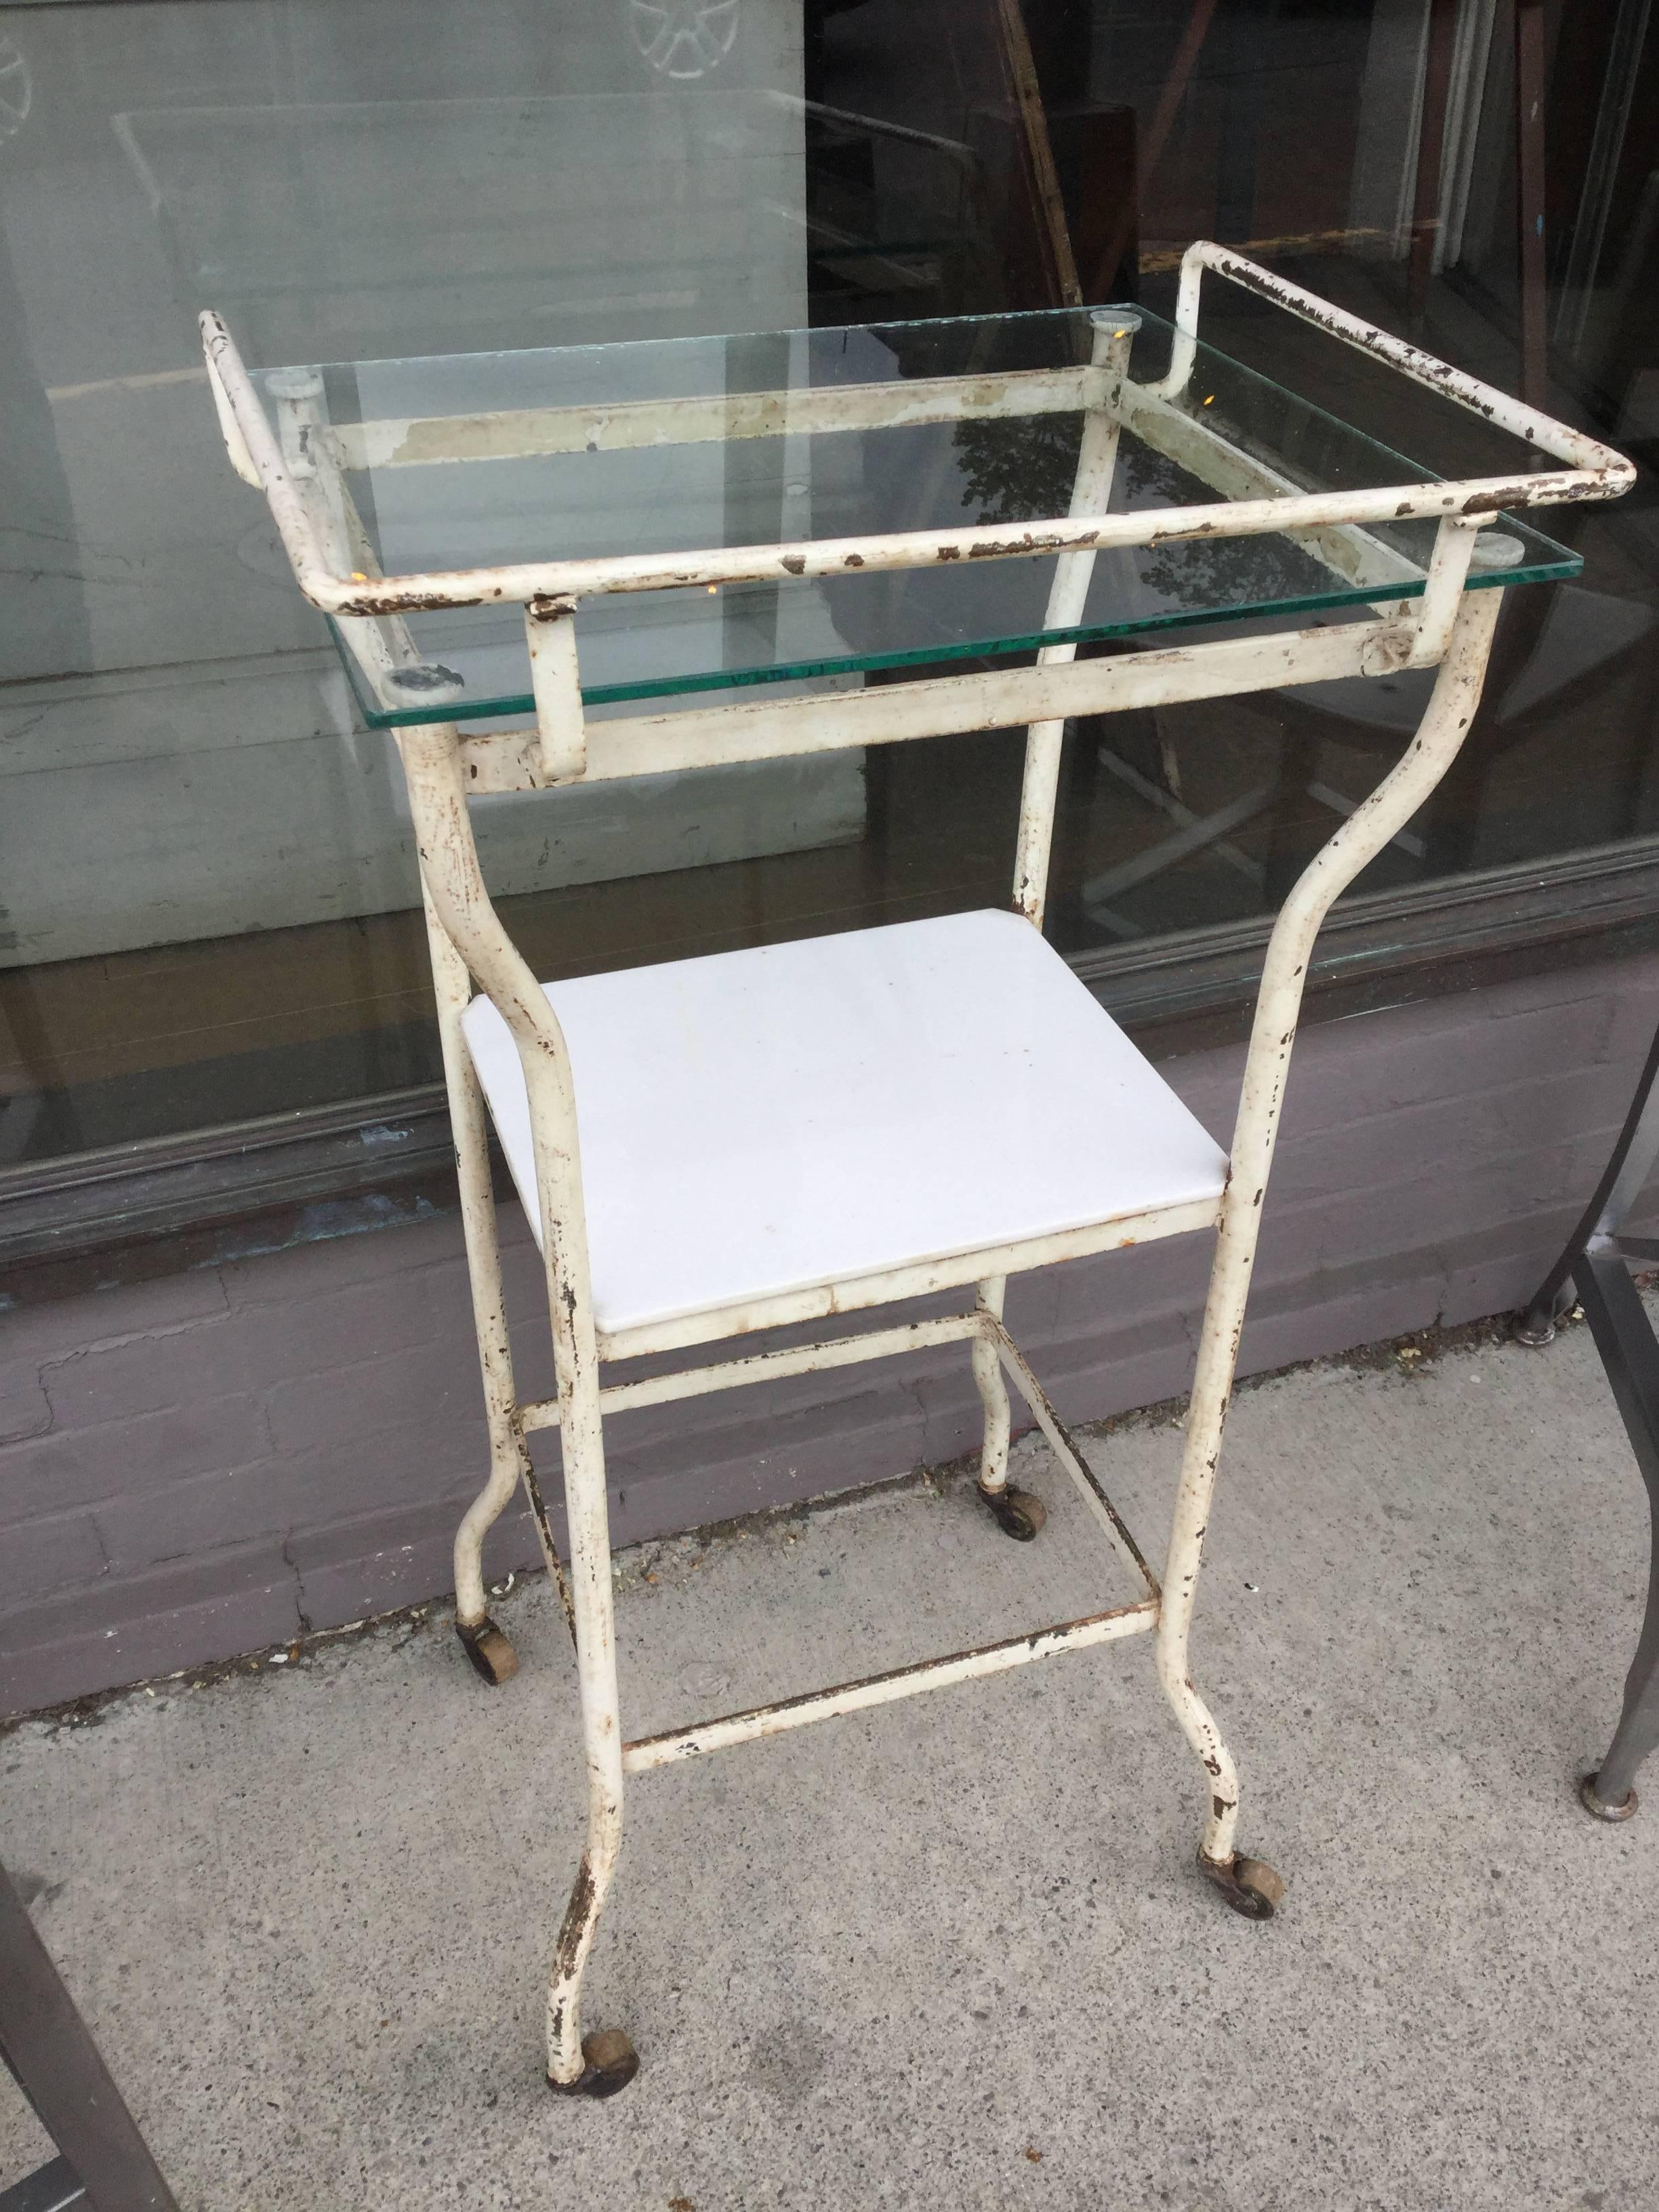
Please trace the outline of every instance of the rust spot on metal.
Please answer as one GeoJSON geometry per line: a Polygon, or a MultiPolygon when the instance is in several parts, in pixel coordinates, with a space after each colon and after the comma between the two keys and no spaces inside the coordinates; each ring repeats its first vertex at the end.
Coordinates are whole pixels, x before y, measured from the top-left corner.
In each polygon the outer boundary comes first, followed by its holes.
{"type": "MultiPolygon", "coordinates": [[[[554,1950],[551,1977],[556,1984],[574,1973],[584,1939],[596,1909],[597,1892],[589,1856],[584,1850],[554,1950]]],[[[562,2023],[562,2004],[554,2009],[553,2023],[556,2034],[562,2023]]]]}
{"type": "Polygon", "coordinates": [[[796,576],[803,575],[805,567],[805,556],[802,555],[788,555],[782,557],[781,565],[787,571],[796,576]]]}
{"type": "Polygon", "coordinates": [[[467,595],[448,593],[424,595],[393,593],[380,596],[361,596],[343,603],[337,612],[350,617],[380,617],[485,604],[488,598],[499,598],[500,591],[467,595]]]}
{"type": "Polygon", "coordinates": [[[1524,480],[1494,490],[1473,495],[1464,501],[1462,511],[1466,514],[1472,514],[1498,512],[1510,505],[1527,503],[1531,495],[1531,485],[1524,480]]]}
{"type": "Polygon", "coordinates": [[[942,545],[937,549],[936,559],[942,562],[954,561],[960,558],[960,549],[954,545],[942,545]]]}
{"type": "Polygon", "coordinates": [[[850,553],[845,556],[844,566],[852,568],[858,568],[865,565],[864,556],[856,553],[850,553]]]}
{"type": "Polygon", "coordinates": [[[1213,1795],[1212,1800],[1212,1815],[1218,1820],[1224,1818],[1231,1808],[1227,1800],[1218,1795],[1213,1795]]]}

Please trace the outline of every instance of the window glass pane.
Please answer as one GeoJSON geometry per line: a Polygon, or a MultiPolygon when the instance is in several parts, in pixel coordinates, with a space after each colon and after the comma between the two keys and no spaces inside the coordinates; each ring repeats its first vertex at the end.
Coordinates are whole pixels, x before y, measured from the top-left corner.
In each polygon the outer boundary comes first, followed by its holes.
{"type": "MultiPolygon", "coordinates": [[[[1167,317],[1181,251],[1196,235],[1233,240],[1340,304],[1621,444],[1643,474],[1620,505],[1540,516],[1583,572],[1510,595],[1483,713],[1459,769],[1360,887],[1400,890],[1659,832],[1651,760],[1659,565],[1651,468],[1659,428],[1659,28],[1644,4],[1549,9],[1530,198],[1518,182],[1512,10],[1463,0],[1437,52],[1426,6],[1345,0],[65,0],[0,9],[0,1165],[408,1088],[438,1074],[407,807],[392,749],[294,583],[263,502],[228,467],[201,367],[195,316],[222,312],[251,365],[445,363],[458,389],[556,349],[721,339],[722,392],[787,386],[800,334],[1131,300],[1167,317]]],[[[545,975],[1007,899],[1023,741],[1012,732],[481,803],[486,870],[528,955],[545,975]]],[[[1077,955],[1260,915],[1407,739],[1426,677],[1102,718],[1068,733],[1049,933],[1077,955]]],[[[969,623],[884,588],[734,606],[677,666],[724,678],[788,647],[825,682],[872,686],[926,673],[914,654],[985,648],[1030,635],[1030,586],[1007,570],[969,623]]],[[[1492,432],[1219,284],[1206,291],[1205,334],[1258,376],[1435,472],[1508,465],[1492,432]]],[[[689,465],[716,544],[794,498],[787,455],[713,448],[689,465]]],[[[1044,455],[990,442],[983,507],[1042,504],[1044,455]]],[[[524,477],[500,490],[495,525],[537,520],[524,477]]],[[[1196,575],[1168,566],[1146,588],[1184,606],[1196,575]]],[[[938,459],[918,434],[900,495],[938,459]]],[[[622,638],[615,683],[638,669],[639,639],[622,638]]]]}

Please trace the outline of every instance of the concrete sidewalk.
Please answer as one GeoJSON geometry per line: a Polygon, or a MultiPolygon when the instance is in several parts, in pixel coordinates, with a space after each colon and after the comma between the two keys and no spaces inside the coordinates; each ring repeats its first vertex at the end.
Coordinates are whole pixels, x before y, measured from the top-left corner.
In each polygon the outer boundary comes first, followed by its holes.
{"type": "MultiPolygon", "coordinates": [[[[125,1694],[78,1723],[30,1722],[0,1743],[0,1856],[36,1886],[38,1921],[188,2212],[513,2208],[1139,2208],[1224,2211],[1659,2206],[1659,1799],[1632,1825],[1599,1827],[1577,1808],[1572,1778],[1604,1747],[1639,1621],[1648,1534],[1640,1486],[1587,1333],[1575,1328],[1543,1355],[1489,1341],[1412,1360],[1305,1370],[1244,1390],[1235,1409],[1200,1602],[1196,1673],[1240,1760],[1243,1848],[1273,1860],[1291,1884],[1280,1917],[1259,1926],[1231,1916],[1193,1869],[1204,1779],[1162,1706],[1146,1640],[1066,1659],[641,1778],[631,1787],[623,1869],[586,1984],[588,2026],[625,2025],[643,2057],[639,2082],[609,2105],[571,2107],[547,2094],[538,2066],[544,1975],[582,1828],[572,1664],[562,1624],[539,1579],[501,1607],[525,1662],[516,1682],[490,1694],[468,1672],[443,1610],[208,1684],[125,1694]]],[[[959,1478],[623,1560],[619,1625],[629,1734],[945,1650],[1132,1594],[1040,1445],[1025,1444],[1018,1473],[1053,1508],[1043,1540],[1021,1547],[999,1535],[959,1478]]],[[[1148,1549],[1160,1556],[1180,1439],[1169,1420],[1139,1419],[1101,1434],[1091,1456],[1148,1549]]],[[[0,2183],[44,2154],[9,2083],[0,2086],[0,2183]]]]}

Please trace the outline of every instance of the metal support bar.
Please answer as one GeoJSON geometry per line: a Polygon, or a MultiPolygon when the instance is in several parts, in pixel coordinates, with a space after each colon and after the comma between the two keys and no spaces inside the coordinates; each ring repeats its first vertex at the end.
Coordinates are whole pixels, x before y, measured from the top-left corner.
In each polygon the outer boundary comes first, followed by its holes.
{"type": "MultiPolygon", "coordinates": [[[[1141,322],[1133,313],[1108,309],[1093,313],[1092,364],[1107,380],[1097,401],[1085,416],[1069,513],[1103,514],[1109,506],[1121,428],[1118,406],[1133,337],[1141,322]]],[[[1042,927],[1065,724],[1064,719],[1044,719],[1028,726],[1013,885],[1013,906],[1040,930],[1042,927]]],[[[1080,626],[1097,558],[1093,550],[1064,554],[1055,562],[1043,626],[1048,631],[1080,626]]],[[[1068,642],[1039,647],[1037,666],[1056,666],[1074,662],[1078,647],[1068,642]]]]}
{"type": "MultiPolygon", "coordinates": [[[[1544,499],[1617,495],[1635,481],[1634,465],[1607,446],[1543,414],[1532,394],[1520,401],[1275,275],[1228,247],[1200,240],[1188,247],[1182,258],[1176,315],[1176,332],[1170,374],[1153,390],[1174,398],[1185,390],[1195,356],[1200,283],[1206,268],[1378,359],[1418,383],[1481,416],[1578,473],[1573,490],[1545,490],[1544,499]]],[[[1458,499],[1448,511],[1487,515],[1506,505],[1537,503],[1537,491],[1550,480],[1539,477],[1530,495],[1513,486],[1504,495],[1488,501],[1482,487],[1475,500],[1458,499]]],[[[1397,508],[1400,514],[1425,513],[1413,502],[1397,508]]]]}
{"type": "Polygon", "coordinates": [[[805,434],[830,434],[1073,412],[1094,403],[1088,368],[1073,366],[865,384],[828,384],[794,390],[777,390],[409,419],[387,419],[331,427],[327,438],[340,465],[347,470],[379,470],[487,459],[520,459],[805,434]]]}
{"type": "MultiPolygon", "coordinates": [[[[860,691],[743,703],[599,721],[588,728],[587,783],[850,747],[888,744],[1230,696],[1400,669],[1407,665],[1414,636],[1411,623],[1376,620],[1145,652],[1113,659],[1061,662],[876,687],[860,691]]],[[[461,738],[465,787],[471,796],[544,787],[538,732],[519,730],[461,738]]]]}
{"type": "Polygon", "coordinates": [[[550,787],[583,779],[586,766],[586,740],[579,675],[574,602],[536,599],[526,605],[525,622],[539,737],[540,764],[544,782],[550,787]]]}
{"type": "Polygon", "coordinates": [[[1066,1650],[1086,1648],[1151,1631],[1157,1622],[1157,1603],[1148,1599],[1136,1604],[1055,1625],[974,1649],[702,1723],[691,1728],[632,1741],[623,1747],[623,1771],[630,1774],[930,1690],[998,1673],[1066,1650]]]}
{"type": "MultiPolygon", "coordinates": [[[[943,1344],[984,1338],[988,1331],[982,1316],[975,1312],[827,1340],[605,1387],[600,1392],[601,1408],[608,1413],[672,1401],[756,1382],[895,1356],[943,1344]]],[[[526,1432],[557,1426],[560,1416],[557,1400],[529,1401],[520,1409],[520,1425],[526,1432]]]]}
{"type": "Polygon", "coordinates": [[[1408,665],[1414,669],[1437,665],[1445,655],[1462,599],[1481,523],[1467,518],[1447,516],[1438,526],[1425,591],[1416,612],[1415,633],[1408,665]]]}
{"type": "Polygon", "coordinates": [[[1029,1364],[998,1317],[990,1316],[990,1330],[1001,1362],[1019,1389],[1053,1452],[1071,1477],[1089,1510],[1123,1562],[1142,1582],[1154,1603],[1159,1597],[1159,1584],[1136,1542],[1059,1417],[1029,1364]]]}
{"type": "Polygon", "coordinates": [[[979,1252],[962,1254],[798,1291],[776,1293],[760,1302],[745,1303],[600,1335],[602,1356],[608,1360],[678,1349],[769,1328],[849,1315],[862,1308],[922,1297],[980,1282],[994,1269],[1012,1274],[1169,1237],[1215,1227],[1218,1210],[1214,1200],[1206,1200],[1152,1210],[1072,1231],[1062,1231],[979,1252]]]}

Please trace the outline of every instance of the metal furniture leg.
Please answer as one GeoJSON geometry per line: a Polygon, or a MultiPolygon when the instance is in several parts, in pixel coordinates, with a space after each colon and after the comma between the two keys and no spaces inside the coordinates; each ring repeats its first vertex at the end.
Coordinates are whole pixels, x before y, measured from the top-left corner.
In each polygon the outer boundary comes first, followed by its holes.
{"type": "Polygon", "coordinates": [[[8,1873],[0,1865],[0,2054],[63,2156],[5,2195],[0,2203],[51,2212],[61,2206],[84,2204],[90,2212],[178,2212],[173,2197],[8,1873]]]}
{"type": "Polygon", "coordinates": [[[1644,1625],[1626,1681],[1623,1709],[1613,1741],[1599,1770],[1580,1778],[1579,1796],[1587,1811],[1604,1820],[1626,1820],[1638,1809],[1633,1776],[1659,1740],[1659,1346],[1626,1270],[1629,1259],[1659,1259],[1659,1243],[1622,1237],[1622,1225],[1659,1158],[1659,1034],[1656,1033],[1618,1140],[1589,1203],[1559,1259],[1512,1328],[1517,1342],[1538,1349],[1553,1340],[1558,1319],[1577,1294],[1583,1308],[1648,1492],[1655,1537],[1644,1625]]]}
{"type": "Polygon", "coordinates": [[[546,2007],[547,2066],[550,2086],[563,2093],[604,2098],[624,2088],[638,2071],[639,2060],[630,2039],[619,2031],[604,2031],[583,2039],[580,2025],[580,1984],[621,1848],[623,1806],[622,1734],[614,1635],[612,1580],[601,1420],[595,1360],[589,1388],[561,1392],[562,1432],[588,1803],[587,1839],[556,1943],[546,2007]]]}
{"type": "MultiPolygon", "coordinates": [[[[1033,1493],[1009,1486],[1007,1475],[1011,1421],[1010,1402],[996,1340],[988,1335],[975,1338],[971,1349],[973,1370],[984,1409],[985,1426],[977,1486],[980,1496],[1004,1532],[1019,1541],[1033,1540],[1046,1521],[1046,1507],[1033,1493]]],[[[994,1276],[979,1285],[975,1306],[1000,1322],[1003,1314],[1006,1278],[994,1276]]]]}
{"type": "Polygon", "coordinates": [[[73,2166],[67,2159],[60,2155],[0,2194],[0,2212],[87,2212],[90,2201],[73,2166]]]}
{"type": "MultiPolygon", "coordinates": [[[[529,1109],[562,1452],[570,1565],[566,1592],[575,1644],[587,1780],[587,1838],[555,1947],[546,2014],[547,2079],[556,2090],[599,2098],[613,2094],[632,2081],[640,2063],[630,2040],[617,2030],[581,2037],[580,1983],[621,1849],[623,1762],[599,1356],[584,1216],[580,1206],[581,1171],[572,1078],[566,1043],[541,987],[518,951],[482,922],[492,912],[470,830],[456,726],[437,723],[404,727],[399,739],[416,823],[423,889],[442,937],[508,1019],[524,1072],[529,1109]]],[[[403,696],[431,704],[455,696],[461,684],[453,672],[435,666],[403,671],[398,680],[403,696]]],[[[476,1176],[488,1168],[480,1145],[459,1146],[476,1176]]],[[[514,1432],[522,1435],[522,1413],[514,1407],[514,1432]]],[[[504,1330],[497,1293],[495,1327],[504,1330]]]]}
{"type": "Polygon", "coordinates": [[[1531,1348],[1540,1347],[1553,1340],[1556,1321],[1572,1302],[1577,1264],[1598,1239],[1615,1239],[1659,1158],[1659,1034],[1656,1030],[1622,1128],[1594,1195],[1557,1261],[1530,1300],[1513,1331],[1517,1340],[1531,1348]]]}
{"type": "Polygon", "coordinates": [[[1272,1869],[1235,1852],[1238,1786],[1235,1764],[1188,1671],[1188,1640],[1226,1413],[1231,1392],[1259,1229],[1305,976],[1317,932],[1331,904],[1379,848],[1401,830],[1436,785],[1462,741],[1479,702],[1500,593],[1488,590],[1461,599],[1449,645],[1416,738],[1394,770],[1354,811],[1306,870],[1285,902],[1267,948],[1236,1127],[1188,1419],[1184,1455],[1164,1575],[1156,1649],[1160,1680],[1178,1722],[1209,1777],[1209,1806],[1199,1848],[1199,1868],[1237,1911],[1255,1919],[1272,1917],[1284,1887],[1272,1869]]]}
{"type": "Polygon", "coordinates": [[[1649,1587],[1644,1625],[1626,1681],[1622,1712],[1612,1744],[1599,1769],[1581,1778],[1580,1799],[1589,1813],[1607,1821],[1627,1819],[1638,1809],[1633,1778],[1641,1763],[1659,1742],[1659,1346],[1621,1253],[1612,1247],[1583,1254],[1576,1262],[1577,1290],[1649,1495],[1652,1531],[1649,1587]]]}
{"type": "Polygon", "coordinates": [[[485,1534],[509,1502],[520,1477],[528,1474],[528,1454],[515,1422],[513,1366],[506,1321],[483,1101],[459,1025],[471,992],[465,963],[445,934],[427,894],[426,913],[483,1394],[490,1461],[490,1476],[458,1527],[453,1550],[457,1634],[478,1674],[497,1686],[517,1672],[517,1652],[488,1613],[480,1556],[485,1534]]]}

